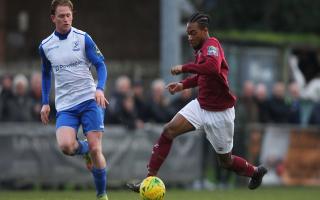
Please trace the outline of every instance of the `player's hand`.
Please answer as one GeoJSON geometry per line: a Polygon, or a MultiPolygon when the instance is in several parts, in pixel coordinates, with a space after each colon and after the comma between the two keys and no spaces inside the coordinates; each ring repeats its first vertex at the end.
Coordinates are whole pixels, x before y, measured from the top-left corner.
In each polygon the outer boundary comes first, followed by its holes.
{"type": "Polygon", "coordinates": [[[182,73],[182,65],[177,65],[171,68],[171,74],[173,75],[177,75],[182,73]]]}
{"type": "Polygon", "coordinates": [[[46,125],[47,125],[49,121],[50,107],[49,105],[43,105],[40,112],[41,118],[42,123],[46,125]]]}
{"type": "Polygon", "coordinates": [[[109,104],[108,100],[105,98],[104,93],[102,90],[98,89],[97,88],[95,95],[95,99],[98,105],[99,105],[103,108],[105,109],[109,104]]]}
{"type": "Polygon", "coordinates": [[[166,86],[166,90],[167,88],[168,90],[172,95],[176,93],[177,92],[179,92],[183,90],[183,84],[179,82],[173,82],[175,83],[170,83],[166,86]]]}

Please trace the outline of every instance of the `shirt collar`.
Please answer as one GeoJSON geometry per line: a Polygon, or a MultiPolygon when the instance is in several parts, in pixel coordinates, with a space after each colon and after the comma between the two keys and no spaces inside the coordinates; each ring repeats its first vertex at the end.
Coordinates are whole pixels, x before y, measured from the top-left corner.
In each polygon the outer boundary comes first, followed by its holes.
{"type": "Polygon", "coordinates": [[[54,33],[60,40],[64,40],[67,39],[68,36],[71,31],[72,28],[70,28],[70,29],[67,33],[63,34],[60,33],[56,31],[54,31],[54,33]]]}
{"type": "Polygon", "coordinates": [[[202,52],[204,47],[206,46],[206,44],[210,38],[210,37],[205,40],[200,48],[196,50],[194,50],[194,54],[195,56],[202,52]]]}

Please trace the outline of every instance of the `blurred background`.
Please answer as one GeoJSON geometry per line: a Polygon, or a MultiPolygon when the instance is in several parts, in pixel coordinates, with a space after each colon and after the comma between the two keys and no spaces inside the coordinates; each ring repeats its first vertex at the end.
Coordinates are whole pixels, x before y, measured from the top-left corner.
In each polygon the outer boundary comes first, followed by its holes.
{"type": "MultiPolygon", "coordinates": [[[[229,79],[231,88],[237,97],[234,145],[234,154],[243,156],[256,165],[263,164],[269,168],[269,172],[264,180],[263,185],[320,186],[320,180],[320,23],[320,0],[271,0],[267,1],[245,0],[178,0],[98,1],[74,0],[75,13],[73,26],[89,33],[105,57],[108,70],[108,79],[105,93],[110,103],[105,115],[106,124],[103,149],[108,161],[108,183],[110,188],[122,188],[126,182],[144,177],[152,146],[161,131],[162,125],[167,122],[186,104],[197,95],[197,90],[193,89],[171,96],[163,87],[171,81],[178,81],[185,77],[172,77],[168,71],[173,65],[193,61],[193,51],[188,45],[185,28],[188,16],[197,11],[203,11],[211,16],[210,35],[218,38],[222,44],[230,69],[229,79]]],[[[36,1],[0,0],[0,172],[0,189],[53,188],[64,188],[70,186],[80,188],[92,187],[91,175],[86,172],[84,163],[80,158],[63,156],[56,145],[55,136],[55,122],[54,95],[52,89],[51,110],[51,122],[49,126],[44,126],[40,123],[41,95],[41,70],[38,49],[40,42],[54,31],[50,18],[50,1],[36,1]]],[[[160,175],[168,186],[199,190],[229,189],[247,186],[247,180],[229,173],[217,167],[215,155],[202,132],[194,131],[177,139],[168,159],[161,170],[160,175]]],[[[83,136],[79,129],[79,138],[83,136]]]]}

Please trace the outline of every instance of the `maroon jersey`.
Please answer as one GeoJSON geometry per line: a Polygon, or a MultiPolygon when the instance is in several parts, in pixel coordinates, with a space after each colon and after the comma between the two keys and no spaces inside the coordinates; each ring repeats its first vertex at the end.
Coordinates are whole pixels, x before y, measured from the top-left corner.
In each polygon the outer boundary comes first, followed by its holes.
{"type": "Polygon", "coordinates": [[[224,56],[223,50],[218,40],[213,37],[211,37],[205,41],[200,50],[195,51],[195,62],[183,65],[182,71],[185,72],[196,74],[185,79],[181,81],[184,89],[198,86],[199,88],[198,96],[197,98],[200,104],[201,108],[206,110],[213,111],[221,111],[234,106],[236,100],[235,96],[231,93],[229,89],[228,78],[228,65],[224,56]]]}

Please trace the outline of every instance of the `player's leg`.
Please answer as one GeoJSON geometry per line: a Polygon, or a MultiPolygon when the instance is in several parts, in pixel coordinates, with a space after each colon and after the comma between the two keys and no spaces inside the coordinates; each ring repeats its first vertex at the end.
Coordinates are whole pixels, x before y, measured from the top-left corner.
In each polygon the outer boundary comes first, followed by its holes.
{"type": "Polygon", "coordinates": [[[93,167],[91,171],[92,172],[96,188],[96,190],[98,198],[102,197],[107,194],[106,193],[106,185],[107,181],[106,176],[106,161],[104,156],[102,152],[102,132],[89,132],[88,134],[87,132],[87,137],[89,145],[90,153],[92,159],[93,165],[93,167]]]}
{"type": "Polygon", "coordinates": [[[151,158],[150,158],[148,166],[148,172],[147,176],[155,176],[169,153],[172,145],[173,140],[178,136],[187,132],[195,129],[193,125],[182,115],[178,113],[174,117],[170,122],[165,125],[161,135],[155,145],[153,146],[151,158]]]}
{"type": "Polygon", "coordinates": [[[104,110],[98,106],[96,102],[92,100],[93,101],[88,101],[86,106],[82,113],[81,119],[81,123],[83,127],[83,131],[87,137],[91,159],[92,159],[93,167],[91,171],[93,175],[98,200],[104,200],[108,199],[106,193],[106,186],[107,182],[106,171],[106,161],[104,156],[102,152],[102,138],[104,127],[103,121],[104,115],[104,110]]]}
{"type": "Polygon", "coordinates": [[[87,141],[78,141],[77,138],[77,131],[80,123],[78,118],[76,114],[75,114],[71,111],[62,111],[57,114],[56,133],[56,137],[58,145],[62,152],[67,155],[82,155],[88,152],[89,150],[87,141]]]}
{"type": "Polygon", "coordinates": [[[249,163],[244,159],[240,157],[233,155],[232,155],[230,151],[229,153],[221,154],[217,154],[218,160],[220,167],[230,170],[234,171],[236,174],[241,176],[252,177],[257,169],[258,168],[249,163]]]}
{"type": "Polygon", "coordinates": [[[230,108],[226,110],[221,112],[205,112],[204,117],[205,121],[204,128],[207,138],[210,142],[214,148],[217,154],[218,160],[220,166],[226,169],[233,171],[239,175],[248,177],[252,177],[249,186],[250,189],[254,189],[258,187],[261,183],[263,177],[267,171],[264,167],[256,167],[249,163],[244,159],[240,157],[230,154],[233,147],[234,123],[234,108],[230,108]]]}
{"type": "MultiPolygon", "coordinates": [[[[181,110],[174,117],[170,122],[166,124],[156,144],[153,146],[152,153],[148,166],[148,172],[147,176],[155,176],[168,155],[172,145],[173,140],[178,136],[185,133],[193,130],[197,128],[200,128],[200,124],[199,120],[201,117],[201,113],[199,112],[200,108],[199,104],[197,100],[194,100],[189,103],[181,110]]],[[[127,185],[128,187],[135,192],[139,192],[140,182],[134,184],[129,182],[127,185]]]]}
{"type": "Polygon", "coordinates": [[[267,173],[267,169],[266,168],[262,166],[256,167],[248,162],[243,158],[231,154],[231,151],[230,153],[224,154],[218,154],[218,159],[220,166],[228,170],[234,171],[237,174],[241,176],[251,177],[248,187],[250,188],[248,189],[255,189],[261,185],[263,176],[267,173]]]}
{"type": "MultiPolygon", "coordinates": [[[[172,144],[174,138],[182,134],[195,129],[194,127],[185,117],[178,113],[174,117],[170,122],[166,124],[158,140],[154,146],[153,147],[151,157],[149,161],[148,168],[148,172],[147,176],[156,176],[158,171],[165,160],[170,151],[172,144]]],[[[139,183],[129,183],[127,184],[128,188],[135,192],[139,193],[140,189],[140,186],[141,182],[137,182],[139,183]]]]}
{"type": "Polygon", "coordinates": [[[198,101],[195,99],[190,102],[183,108],[178,112],[170,122],[166,124],[160,137],[156,143],[153,148],[151,157],[149,161],[148,168],[148,176],[155,176],[169,153],[174,138],[180,135],[193,130],[200,128],[201,124],[201,109],[198,101]]]}
{"type": "Polygon", "coordinates": [[[76,133],[74,129],[70,127],[64,126],[65,127],[61,127],[56,130],[56,137],[58,145],[62,152],[66,155],[75,155],[75,153],[79,145],[76,138],[76,133]]]}

